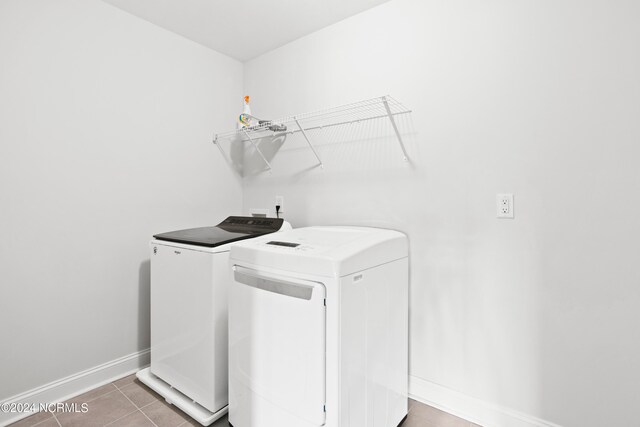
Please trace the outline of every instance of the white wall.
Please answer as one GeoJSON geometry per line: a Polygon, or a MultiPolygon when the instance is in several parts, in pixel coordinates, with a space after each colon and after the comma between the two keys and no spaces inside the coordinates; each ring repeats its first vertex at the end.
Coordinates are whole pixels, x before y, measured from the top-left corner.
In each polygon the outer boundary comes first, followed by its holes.
{"type": "Polygon", "coordinates": [[[214,130],[228,127],[229,112],[237,109],[242,95],[242,64],[96,0],[0,0],[0,237],[0,400],[149,347],[149,312],[148,241],[152,233],[216,223],[227,215],[241,211],[241,182],[232,174],[210,139],[214,130]]]}
{"type": "MultiPolygon", "coordinates": [[[[414,110],[411,121],[402,122],[412,163],[405,164],[393,139],[375,137],[390,130],[382,124],[357,125],[336,138],[356,140],[345,144],[327,144],[323,134],[314,135],[326,168],[314,168],[315,158],[300,140],[286,142],[273,159],[273,172],[247,176],[244,181],[244,208],[272,207],[275,194],[285,196],[285,215],[294,225],[351,224],[387,227],[405,231],[411,239],[410,370],[417,391],[439,388],[460,393],[535,423],[537,418],[565,426],[634,425],[640,401],[638,386],[640,367],[640,264],[637,260],[640,235],[640,119],[640,3],[629,1],[562,1],[463,0],[443,1],[394,0],[259,57],[245,64],[244,91],[251,96],[256,117],[274,117],[307,111],[389,93],[414,110]],[[516,219],[496,220],[495,193],[514,192],[516,219]]],[[[438,403],[439,396],[418,396],[438,403]]]]}

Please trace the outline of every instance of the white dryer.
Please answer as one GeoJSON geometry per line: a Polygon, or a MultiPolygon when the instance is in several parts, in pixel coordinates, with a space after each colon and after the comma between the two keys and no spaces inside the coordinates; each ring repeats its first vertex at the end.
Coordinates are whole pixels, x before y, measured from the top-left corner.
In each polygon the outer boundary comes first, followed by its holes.
{"type": "Polygon", "coordinates": [[[151,277],[150,301],[151,305],[151,366],[136,374],[141,381],[202,424],[209,425],[227,412],[228,396],[228,325],[227,321],[228,303],[228,290],[231,280],[231,272],[229,268],[229,251],[234,242],[252,238],[285,229],[291,229],[290,225],[281,219],[230,216],[216,226],[175,231],[156,235],[150,243],[151,277]]]}
{"type": "Polygon", "coordinates": [[[231,248],[230,260],[234,277],[229,293],[229,423],[236,427],[396,427],[407,415],[408,357],[408,248],[406,235],[395,231],[361,227],[307,227],[241,242],[231,248]]]}

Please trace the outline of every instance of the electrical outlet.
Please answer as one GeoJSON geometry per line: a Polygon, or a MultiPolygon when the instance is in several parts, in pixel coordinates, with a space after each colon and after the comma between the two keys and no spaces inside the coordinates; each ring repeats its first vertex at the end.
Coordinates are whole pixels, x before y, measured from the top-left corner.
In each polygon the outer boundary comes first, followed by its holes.
{"type": "Polygon", "coordinates": [[[497,213],[497,218],[505,218],[514,219],[514,203],[513,194],[505,193],[496,195],[497,213]]]}
{"type": "Polygon", "coordinates": [[[275,204],[276,206],[280,206],[280,212],[283,212],[284,210],[284,197],[282,196],[275,196],[275,204]]]}

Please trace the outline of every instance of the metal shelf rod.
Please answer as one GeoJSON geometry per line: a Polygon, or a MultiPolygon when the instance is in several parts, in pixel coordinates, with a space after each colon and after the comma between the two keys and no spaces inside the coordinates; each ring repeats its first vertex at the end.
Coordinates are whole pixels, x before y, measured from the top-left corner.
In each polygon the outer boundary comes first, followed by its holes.
{"type": "Polygon", "coordinates": [[[403,142],[399,131],[395,122],[395,120],[391,111],[386,97],[382,97],[382,100],[387,111],[388,116],[390,120],[397,137],[399,143],[403,153],[404,159],[406,161],[408,160],[408,156],[403,142]]]}
{"type": "Polygon", "coordinates": [[[271,166],[269,162],[258,147],[256,143],[254,141],[244,129],[243,131],[245,135],[252,144],[257,152],[258,152],[260,156],[263,160],[267,166],[268,170],[271,171],[271,166]]]}
{"type": "Polygon", "coordinates": [[[217,135],[215,135],[213,141],[214,144],[218,146],[219,149],[225,158],[226,158],[226,154],[222,148],[220,144],[218,144],[218,139],[217,135]]]}
{"type": "Polygon", "coordinates": [[[298,119],[294,117],[294,120],[300,131],[310,147],[318,161],[320,166],[323,167],[323,164],[315,149],[303,127],[301,125],[298,119]]]}

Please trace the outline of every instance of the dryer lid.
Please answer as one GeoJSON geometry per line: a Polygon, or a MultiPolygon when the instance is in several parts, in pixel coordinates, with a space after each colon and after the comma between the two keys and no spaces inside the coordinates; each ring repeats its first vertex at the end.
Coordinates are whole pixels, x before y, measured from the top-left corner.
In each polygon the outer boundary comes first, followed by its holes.
{"type": "Polygon", "coordinates": [[[406,235],[397,231],[367,227],[355,227],[334,226],[330,227],[312,227],[300,228],[270,236],[265,236],[235,245],[231,249],[231,260],[239,265],[249,264],[255,267],[269,267],[284,271],[329,277],[340,277],[370,268],[408,256],[408,244],[406,235]]]}

